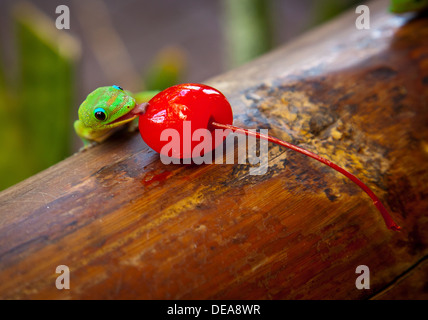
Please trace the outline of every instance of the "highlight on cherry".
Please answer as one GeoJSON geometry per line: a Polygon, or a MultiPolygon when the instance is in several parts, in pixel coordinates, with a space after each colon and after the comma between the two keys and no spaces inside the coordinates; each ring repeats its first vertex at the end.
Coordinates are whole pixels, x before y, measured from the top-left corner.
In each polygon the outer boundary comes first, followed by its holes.
{"type": "MultiPolygon", "coordinates": [[[[223,157],[218,156],[223,150],[223,143],[229,136],[242,135],[248,137],[249,153],[254,149],[256,139],[260,139],[260,156],[254,164],[259,163],[259,173],[251,173],[258,174],[268,169],[267,141],[300,153],[312,158],[326,165],[339,172],[357,185],[372,199],[373,203],[382,216],[387,227],[392,230],[397,231],[401,229],[395,222],[379,199],[372,190],[353,174],[328,160],[310,151],[268,135],[266,129],[257,131],[238,127],[233,125],[233,115],[231,105],[225,96],[218,90],[208,85],[193,83],[174,85],[162,91],[151,99],[139,116],[139,130],[142,138],[148,146],[160,154],[161,159],[165,164],[176,163],[211,163],[212,156],[207,156],[212,152],[218,152],[215,156],[216,162],[223,157]]],[[[238,145],[239,149],[245,148],[238,145]]]]}

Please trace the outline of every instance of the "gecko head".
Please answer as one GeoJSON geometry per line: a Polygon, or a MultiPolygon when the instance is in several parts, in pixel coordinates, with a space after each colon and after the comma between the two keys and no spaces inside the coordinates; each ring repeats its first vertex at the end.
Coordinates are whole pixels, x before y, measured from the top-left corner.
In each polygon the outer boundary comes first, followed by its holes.
{"type": "Polygon", "coordinates": [[[136,105],[136,101],[128,92],[123,90],[121,87],[115,85],[111,86],[101,87],[91,92],[80,106],[78,111],[79,119],[83,122],[85,126],[95,130],[99,129],[100,130],[116,127],[134,120],[139,115],[133,112],[136,105]]]}

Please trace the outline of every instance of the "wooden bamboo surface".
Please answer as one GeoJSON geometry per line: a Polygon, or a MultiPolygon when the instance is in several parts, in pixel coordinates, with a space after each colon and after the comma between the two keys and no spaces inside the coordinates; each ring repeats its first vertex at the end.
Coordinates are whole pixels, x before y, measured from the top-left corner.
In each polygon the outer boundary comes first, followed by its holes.
{"type": "Polygon", "coordinates": [[[349,180],[322,164],[292,151],[269,144],[269,169],[264,175],[249,175],[250,164],[164,165],[157,154],[148,148],[137,133],[121,132],[105,143],[84,152],[80,152],[44,171],[0,193],[0,298],[5,299],[417,299],[427,299],[428,214],[428,20],[426,16],[405,15],[394,16],[386,12],[387,0],[370,3],[371,29],[358,31],[355,26],[356,13],[351,12],[242,67],[206,81],[226,94],[232,105],[235,116],[234,124],[249,128],[268,128],[270,134],[311,150],[348,169],[371,187],[384,203],[403,230],[399,232],[389,231],[368,196],[349,180]],[[70,270],[70,290],[58,290],[55,285],[57,265],[67,265],[70,270]],[[359,264],[370,268],[370,289],[358,290],[355,285],[359,264]]]}

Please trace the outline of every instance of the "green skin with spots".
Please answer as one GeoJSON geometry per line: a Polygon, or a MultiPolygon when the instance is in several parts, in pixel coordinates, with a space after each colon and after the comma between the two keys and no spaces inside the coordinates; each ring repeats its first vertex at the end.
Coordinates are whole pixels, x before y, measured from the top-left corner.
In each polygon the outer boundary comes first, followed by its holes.
{"type": "Polygon", "coordinates": [[[105,140],[117,129],[126,124],[129,124],[140,115],[136,111],[136,107],[148,101],[160,91],[147,91],[138,93],[134,95],[127,91],[122,90],[112,86],[98,88],[88,95],[84,102],[80,106],[78,111],[79,119],[75,121],[74,126],[77,135],[82,139],[85,149],[95,142],[99,143],[105,140]],[[96,110],[104,112],[105,119],[99,119],[95,116],[96,110]]]}
{"type": "Polygon", "coordinates": [[[425,9],[428,8],[428,0],[391,0],[389,10],[394,13],[403,13],[407,12],[420,11],[425,9]]]}

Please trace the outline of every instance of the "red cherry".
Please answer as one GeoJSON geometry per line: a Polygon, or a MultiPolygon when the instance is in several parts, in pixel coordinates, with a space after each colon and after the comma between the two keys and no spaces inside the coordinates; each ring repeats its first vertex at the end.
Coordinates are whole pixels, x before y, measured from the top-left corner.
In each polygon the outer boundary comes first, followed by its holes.
{"type": "MultiPolygon", "coordinates": [[[[206,85],[189,83],[185,84],[176,85],[166,89],[155,96],[149,101],[144,114],[139,117],[139,128],[141,136],[146,143],[154,150],[159,153],[165,153],[161,150],[169,141],[161,141],[161,134],[166,129],[174,129],[179,133],[181,138],[180,147],[172,150],[173,155],[163,154],[166,156],[171,156],[175,158],[191,158],[193,148],[202,142],[192,140],[193,133],[198,129],[207,129],[212,132],[215,128],[211,126],[211,122],[217,122],[223,124],[232,124],[233,120],[233,115],[231,107],[225,96],[221,92],[214,88],[206,85]],[[187,126],[190,124],[191,130],[188,137],[183,136],[184,121],[188,121],[187,126]]],[[[222,141],[215,141],[213,137],[212,142],[212,149],[215,149],[222,141]]]]}
{"type": "MultiPolygon", "coordinates": [[[[366,192],[382,215],[388,228],[400,231],[400,227],[396,224],[375,194],[361,181],[351,173],[328,160],[302,148],[269,136],[237,127],[232,125],[233,117],[231,107],[225,96],[216,89],[206,85],[189,83],[173,86],[159,93],[148,102],[145,113],[141,114],[139,120],[139,130],[144,141],[154,150],[166,156],[180,159],[187,158],[192,158],[192,149],[201,142],[192,140],[193,134],[198,129],[208,129],[210,133],[216,129],[222,129],[249,135],[275,143],[303,154],[323,163],[341,173],[359,186],[362,190],[366,192]],[[170,141],[162,141],[161,136],[165,129],[174,129],[179,137],[180,142],[176,149],[172,149],[172,154],[164,154],[163,148],[170,141]],[[191,128],[187,130],[188,137],[184,138],[186,127],[190,122],[191,128]]],[[[217,141],[213,137],[211,150],[217,147],[223,140],[217,141]]]]}

